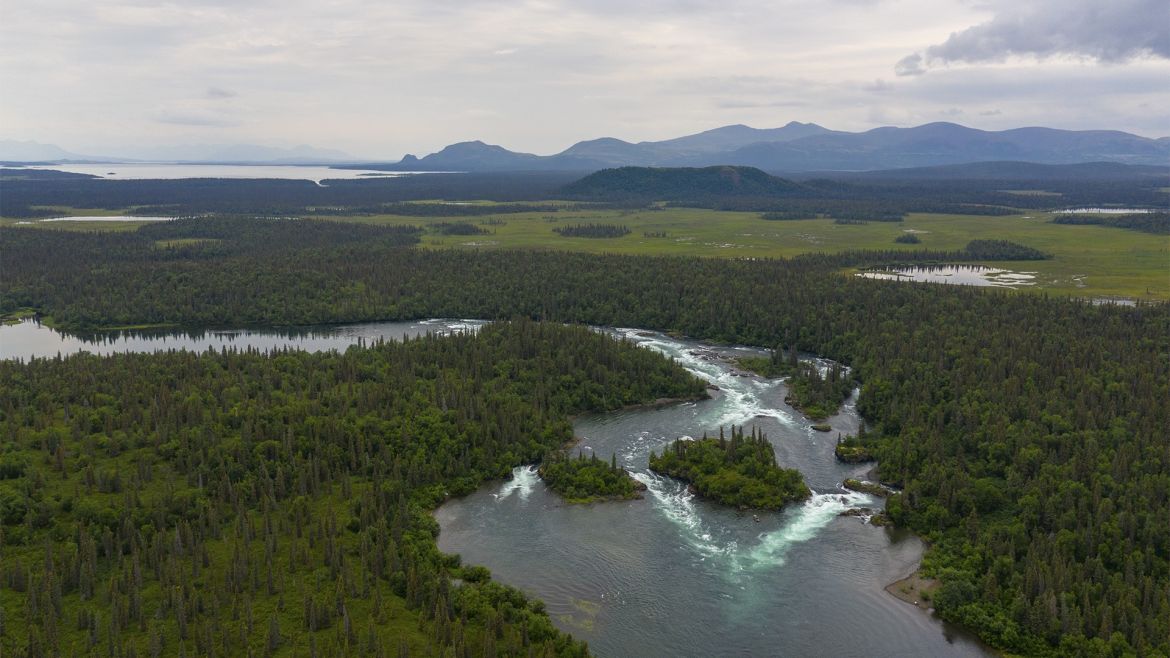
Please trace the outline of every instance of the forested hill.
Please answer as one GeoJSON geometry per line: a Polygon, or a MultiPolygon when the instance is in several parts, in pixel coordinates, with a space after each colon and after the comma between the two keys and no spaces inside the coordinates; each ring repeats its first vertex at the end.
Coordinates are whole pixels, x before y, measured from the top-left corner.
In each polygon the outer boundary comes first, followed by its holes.
{"type": "Polygon", "coordinates": [[[866,280],[842,275],[843,256],[811,255],[789,260],[742,260],[600,256],[570,253],[438,251],[351,243],[303,249],[292,255],[202,260],[198,254],[167,259],[118,247],[141,236],[92,236],[104,249],[84,249],[82,236],[40,229],[0,229],[0,258],[5,264],[0,310],[26,306],[84,325],[154,322],[285,324],[430,317],[532,318],[677,331],[692,336],[744,344],[793,346],[848,364],[863,386],[858,407],[870,425],[863,443],[879,459],[882,479],[902,486],[904,493],[889,500],[890,517],[924,535],[931,546],[923,567],[943,583],[932,603],[944,618],[965,623],[998,648],[1031,655],[1170,655],[1170,452],[1166,451],[1170,412],[1170,305],[1104,306],[1009,291],[866,280]]]}
{"type": "Polygon", "coordinates": [[[539,602],[491,581],[486,568],[461,566],[457,557],[439,554],[431,508],[446,496],[470,493],[486,478],[496,478],[563,445],[573,435],[566,415],[704,393],[703,384],[663,356],[588,329],[523,321],[484,327],[477,335],[432,336],[334,353],[222,351],[75,357],[0,363],[0,654],[7,656],[371,656],[585,656],[587,648],[555,630],[539,602]]]}
{"type": "Polygon", "coordinates": [[[715,166],[702,168],[676,168],[624,167],[599,171],[567,185],[561,190],[566,197],[577,199],[633,199],[687,201],[717,197],[767,197],[774,198],[803,195],[807,192],[800,184],[770,175],[754,167],[715,166]]]}

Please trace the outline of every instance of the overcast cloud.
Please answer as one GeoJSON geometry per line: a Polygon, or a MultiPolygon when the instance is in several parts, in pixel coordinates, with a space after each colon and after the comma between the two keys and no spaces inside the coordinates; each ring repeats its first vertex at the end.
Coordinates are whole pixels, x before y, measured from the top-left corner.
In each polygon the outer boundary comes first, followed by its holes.
{"type": "Polygon", "coordinates": [[[943,43],[930,46],[922,53],[914,53],[902,59],[896,68],[899,75],[923,74],[926,66],[961,62],[972,63],[1001,62],[1012,56],[1031,56],[1042,60],[1062,56],[1116,64],[1144,57],[1170,58],[1170,6],[1163,0],[1038,0],[1029,2],[1001,2],[991,20],[951,34],[943,43]]]}
{"type": "Polygon", "coordinates": [[[633,141],[668,138],[735,122],[771,128],[796,119],[845,130],[950,120],[990,130],[1031,125],[1121,129],[1152,136],[1170,135],[1170,23],[1163,0],[1045,0],[973,4],[963,0],[611,0],[443,1],[188,0],[166,3],[138,0],[0,0],[0,137],[50,142],[76,152],[128,154],[133,146],[246,142],[282,146],[305,143],[380,159],[433,151],[450,142],[477,138],[518,150],[552,154],[581,139],[612,136],[633,141]]]}

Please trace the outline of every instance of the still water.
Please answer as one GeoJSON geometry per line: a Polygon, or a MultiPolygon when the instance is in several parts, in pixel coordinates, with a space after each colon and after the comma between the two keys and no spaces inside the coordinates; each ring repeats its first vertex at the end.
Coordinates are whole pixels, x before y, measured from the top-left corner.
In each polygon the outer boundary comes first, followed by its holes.
{"type": "Polygon", "coordinates": [[[904,281],[911,281],[965,285],[1012,288],[1034,285],[1036,272],[1016,272],[1009,270],[979,265],[941,265],[894,268],[861,272],[856,275],[865,278],[904,281]]]}
{"type": "Polygon", "coordinates": [[[380,340],[394,340],[431,333],[444,334],[459,331],[472,331],[486,323],[478,320],[429,320],[410,322],[384,322],[360,324],[315,326],[308,327],[178,331],[170,330],[110,332],[90,335],[77,335],[61,332],[29,320],[17,324],[0,326],[0,359],[52,358],[84,351],[100,355],[127,352],[151,352],[173,350],[199,351],[229,349],[254,349],[262,351],[290,348],[312,351],[343,350],[350,346],[380,340]]]}
{"type": "Polygon", "coordinates": [[[117,180],[208,178],[263,179],[289,179],[319,182],[325,180],[379,178],[394,177],[432,172],[393,172],[357,169],[336,169],[321,165],[239,165],[148,163],[112,164],[66,164],[34,165],[26,168],[52,170],[92,175],[102,178],[117,180]]]}
{"type": "Polygon", "coordinates": [[[37,223],[51,222],[97,222],[101,223],[108,222],[148,222],[173,221],[175,217],[157,216],[103,216],[77,215],[75,216],[66,216],[24,221],[17,221],[13,224],[20,225],[29,225],[37,223]]]}
{"type": "MultiPolygon", "coordinates": [[[[585,640],[599,656],[987,656],[979,642],[884,592],[884,586],[914,571],[924,549],[920,540],[904,532],[871,526],[863,518],[839,516],[845,509],[881,507],[881,500],[839,488],[845,477],[864,477],[868,466],[839,464],[832,455],[837,433],[855,433],[859,421],[851,399],[830,422],[832,432],[815,432],[806,418],[783,403],[784,385],[742,372],[731,363],[736,356],[763,354],[754,348],[714,346],[643,331],[605,329],[678,360],[684,367],[718,387],[709,400],[657,409],[636,409],[579,418],[574,425],[580,449],[607,458],[612,454],[649,488],[643,501],[568,506],[545,488],[531,467],[517,468],[511,481],[488,483],[472,495],[446,503],[435,512],[442,529],[439,547],[492,570],[496,578],[544,600],[556,626],[585,640]],[[745,514],[697,499],[676,482],[647,472],[648,453],[681,436],[696,436],[732,424],[759,427],[773,443],[780,464],[800,469],[815,496],[778,513],[745,514]]],[[[430,320],[284,329],[124,332],[86,337],[67,335],[30,321],[0,327],[0,359],[49,358],[84,351],[99,354],[169,350],[271,349],[342,350],[351,345],[424,334],[472,331],[485,323],[474,320],[430,320]]]]}

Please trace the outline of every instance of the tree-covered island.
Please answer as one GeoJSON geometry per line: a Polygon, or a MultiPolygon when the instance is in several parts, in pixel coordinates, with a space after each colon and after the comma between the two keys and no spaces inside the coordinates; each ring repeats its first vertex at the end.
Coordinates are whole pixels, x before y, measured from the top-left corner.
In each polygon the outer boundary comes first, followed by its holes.
{"type": "Polygon", "coordinates": [[[718,438],[709,438],[705,435],[699,440],[680,439],[668,445],[660,456],[652,452],[650,456],[650,467],[653,471],[688,482],[699,495],[721,503],[742,508],[767,509],[778,510],[788,503],[807,499],[811,494],[799,471],[780,467],[776,464],[774,450],[764,434],[753,429],[751,435],[745,435],[742,428],[732,427],[730,439],[726,438],[722,429],[718,438]]]}
{"type": "Polygon", "coordinates": [[[771,351],[770,356],[750,357],[741,357],[736,360],[738,366],[767,378],[788,377],[788,394],[785,401],[814,420],[822,420],[835,414],[841,405],[850,395],[856,383],[847,369],[835,363],[823,372],[816,363],[798,360],[796,349],[781,346],[771,351]]]}
{"type": "Polygon", "coordinates": [[[642,498],[641,492],[646,490],[645,485],[633,479],[625,468],[618,466],[615,454],[608,461],[599,459],[595,453],[587,457],[579,452],[575,458],[561,452],[554,452],[546,456],[537,473],[548,486],[562,496],[568,503],[589,503],[603,501],[628,500],[642,498]]]}

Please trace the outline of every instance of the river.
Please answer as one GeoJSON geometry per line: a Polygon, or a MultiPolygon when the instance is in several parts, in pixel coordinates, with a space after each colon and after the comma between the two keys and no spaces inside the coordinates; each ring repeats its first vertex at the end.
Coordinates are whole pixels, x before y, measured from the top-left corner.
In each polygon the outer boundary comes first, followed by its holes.
{"type": "Polygon", "coordinates": [[[543,486],[531,468],[517,468],[511,481],[489,484],[472,495],[446,503],[437,510],[441,550],[461,554],[466,562],[486,565],[498,579],[543,599],[556,625],[582,639],[600,656],[983,656],[988,652],[975,640],[885,592],[883,587],[914,570],[924,549],[921,541],[909,533],[871,526],[858,517],[839,517],[846,508],[881,506],[881,500],[839,488],[844,478],[862,476],[869,467],[840,464],[833,455],[837,433],[856,432],[858,418],[851,399],[830,422],[833,432],[816,432],[806,418],[783,403],[784,384],[741,373],[727,360],[762,353],[750,348],[718,347],[631,329],[614,332],[678,360],[688,369],[719,387],[710,400],[655,409],[637,409],[580,418],[574,423],[580,450],[608,459],[611,454],[649,488],[645,500],[568,506],[543,486]],[[697,499],[676,481],[647,472],[648,453],[681,436],[697,437],[730,424],[756,426],[770,437],[781,465],[798,468],[816,495],[779,513],[745,514],[697,499]]]}
{"type": "MultiPolygon", "coordinates": [[[[859,421],[851,399],[829,423],[834,431],[820,434],[803,416],[783,403],[784,384],[739,372],[729,361],[737,356],[762,354],[754,348],[713,346],[651,332],[606,329],[678,360],[688,369],[717,386],[709,400],[654,409],[635,409],[578,418],[574,424],[580,450],[608,458],[612,454],[649,488],[643,501],[568,506],[544,487],[531,467],[516,468],[512,481],[488,483],[469,496],[447,502],[434,513],[441,526],[440,549],[461,554],[465,562],[489,566],[496,578],[544,600],[555,625],[585,640],[599,656],[735,656],[739,655],[934,656],[984,656],[988,652],[975,640],[883,591],[884,586],[912,572],[921,558],[923,543],[910,533],[868,525],[862,518],[838,516],[846,508],[879,507],[881,500],[839,488],[844,478],[862,476],[868,467],[839,464],[832,455],[837,433],[855,433],[859,421]],[[647,472],[648,453],[681,436],[696,436],[730,424],[756,426],[768,434],[781,465],[798,468],[816,495],[779,513],[745,514],[697,499],[676,482],[647,472]]],[[[317,351],[423,334],[475,330],[481,320],[428,320],[285,329],[125,332],[83,338],[65,334],[30,321],[0,327],[0,358],[47,358],[84,351],[100,354],[170,350],[302,348],[317,351]]]]}

